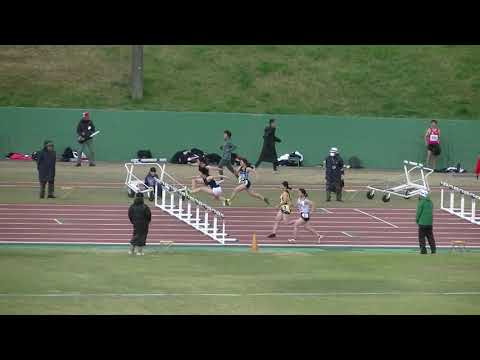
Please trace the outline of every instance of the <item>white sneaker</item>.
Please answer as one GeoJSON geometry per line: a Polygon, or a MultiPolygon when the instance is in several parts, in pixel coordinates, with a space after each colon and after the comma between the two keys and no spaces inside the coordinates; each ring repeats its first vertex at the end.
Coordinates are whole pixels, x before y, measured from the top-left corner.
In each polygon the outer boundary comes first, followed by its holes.
{"type": "Polygon", "coordinates": [[[142,252],[137,252],[136,255],[139,256],[144,256],[144,253],[142,252]]]}
{"type": "Polygon", "coordinates": [[[133,255],[134,254],[132,250],[129,250],[128,253],[129,255],[133,255]]]}
{"type": "Polygon", "coordinates": [[[318,239],[317,243],[321,243],[321,239],[325,238],[324,237],[324,235],[320,235],[318,238],[318,239]]]}

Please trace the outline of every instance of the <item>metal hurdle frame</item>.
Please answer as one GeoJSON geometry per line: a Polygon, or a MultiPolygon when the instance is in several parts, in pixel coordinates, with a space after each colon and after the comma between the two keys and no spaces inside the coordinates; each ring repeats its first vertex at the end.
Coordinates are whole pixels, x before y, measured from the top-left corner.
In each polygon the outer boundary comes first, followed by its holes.
{"type": "Polygon", "coordinates": [[[225,228],[225,219],[222,213],[188,194],[185,186],[172,185],[166,182],[166,178],[178,185],[180,183],[164,171],[165,167],[162,168],[162,176],[156,180],[162,187],[162,193],[161,200],[158,199],[158,186],[155,187],[155,206],[186,223],[209,237],[217,241],[223,245],[227,242],[235,242],[239,240],[233,238],[229,238],[225,228]],[[167,201],[167,192],[171,195],[167,201]],[[184,204],[186,201],[186,209],[184,204]]]}
{"type": "Polygon", "coordinates": [[[435,171],[434,170],[426,167],[423,164],[404,160],[404,170],[406,181],[404,184],[389,188],[381,188],[371,185],[366,187],[369,189],[366,196],[370,199],[373,199],[375,191],[384,192],[383,201],[386,202],[390,200],[390,195],[398,196],[407,199],[419,194],[423,190],[429,191],[430,189],[428,183],[428,176],[435,171]],[[420,169],[421,177],[420,179],[412,180],[411,176],[411,172],[417,169],[420,169]],[[412,166],[409,170],[408,166],[412,166]]]}
{"type": "Polygon", "coordinates": [[[134,173],[134,167],[138,165],[155,166],[159,168],[161,173],[160,177],[163,178],[163,174],[164,172],[166,159],[131,159],[131,162],[123,164],[127,170],[127,174],[125,182],[126,187],[131,190],[134,194],[139,193],[143,194],[153,192],[155,188],[145,186],[144,181],[138,178],[134,173]],[[143,190],[139,188],[139,185],[143,185],[144,189],[143,190]],[[161,166],[160,163],[164,163],[161,166]]]}
{"type": "Polygon", "coordinates": [[[477,215],[476,210],[476,201],[480,200],[480,196],[467,191],[455,186],[442,181],[440,184],[443,186],[441,189],[441,209],[477,225],[480,225],[480,214],[477,215]],[[443,187],[448,188],[446,189],[450,190],[449,202],[448,206],[445,206],[445,192],[443,187]],[[455,208],[455,194],[457,193],[461,194],[460,201],[460,208],[455,208]],[[471,207],[469,211],[465,209],[465,198],[466,196],[471,198],[471,207]]]}

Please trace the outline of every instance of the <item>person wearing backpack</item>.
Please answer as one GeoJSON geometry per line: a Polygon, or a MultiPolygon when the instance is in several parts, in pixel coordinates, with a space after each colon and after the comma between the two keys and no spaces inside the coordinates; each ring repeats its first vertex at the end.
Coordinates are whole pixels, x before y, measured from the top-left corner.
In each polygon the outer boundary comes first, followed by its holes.
{"type": "Polygon", "coordinates": [[[37,157],[37,167],[39,176],[40,190],[40,197],[41,199],[45,198],[45,187],[48,182],[48,198],[55,198],[54,193],[54,182],[56,166],[56,153],[53,149],[53,142],[47,139],[44,143],[44,148],[38,152],[37,157]]]}

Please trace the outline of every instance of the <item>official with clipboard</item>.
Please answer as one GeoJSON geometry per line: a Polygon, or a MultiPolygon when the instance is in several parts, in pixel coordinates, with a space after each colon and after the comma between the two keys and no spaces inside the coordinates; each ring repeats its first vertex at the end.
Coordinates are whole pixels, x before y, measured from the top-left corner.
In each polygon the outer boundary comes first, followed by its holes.
{"type": "Polygon", "coordinates": [[[88,152],[89,166],[95,166],[95,157],[94,148],[93,137],[99,133],[99,131],[96,131],[95,127],[93,123],[90,119],[88,112],[83,112],[82,117],[77,127],[78,142],[81,144],[80,150],[78,152],[77,167],[81,166],[81,156],[85,149],[88,148],[88,152]]]}

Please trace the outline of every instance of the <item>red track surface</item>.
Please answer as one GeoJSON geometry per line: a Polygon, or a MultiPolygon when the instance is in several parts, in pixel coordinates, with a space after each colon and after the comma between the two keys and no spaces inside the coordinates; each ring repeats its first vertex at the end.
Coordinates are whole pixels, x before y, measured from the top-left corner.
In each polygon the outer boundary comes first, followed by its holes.
{"type": "MultiPolygon", "coordinates": [[[[132,228],[127,217],[127,205],[38,205],[4,204],[0,206],[0,243],[50,243],[127,244],[130,239],[132,228]]],[[[342,208],[329,208],[327,214],[320,209],[313,215],[310,222],[324,237],[321,246],[418,247],[415,209],[360,209],[364,214],[354,209],[342,208]]],[[[292,235],[292,227],[281,225],[275,239],[266,238],[272,228],[276,210],[272,208],[226,208],[221,210],[225,213],[227,232],[240,242],[232,244],[250,244],[254,232],[260,245],[272,245],[293,246],[286,241],[292,235]]],[[[171,216],[152,206],[153,217],[148,239],[149,244],[157,243],[161,240],[170,240],[177,244],[197,244],[214,245],[218,243],[171,216]]],[[[434,232],[438,246],[450,246],[453,240],[464,240],[467,247],[480,247],[480,227],[444,212],[435,210],[434,232]]],[[[316,238],[300,227],[295,245],[317,246],[316,238]]],[[[298,216],[294,214],[292,220],[298,216]]]]}

